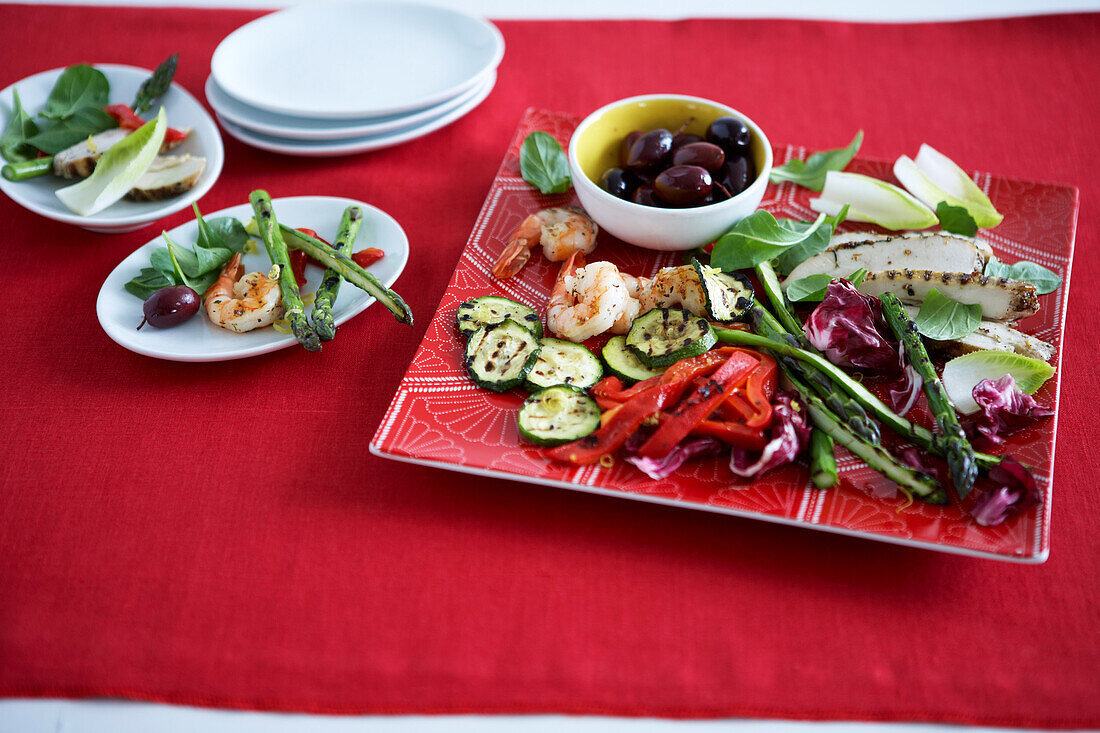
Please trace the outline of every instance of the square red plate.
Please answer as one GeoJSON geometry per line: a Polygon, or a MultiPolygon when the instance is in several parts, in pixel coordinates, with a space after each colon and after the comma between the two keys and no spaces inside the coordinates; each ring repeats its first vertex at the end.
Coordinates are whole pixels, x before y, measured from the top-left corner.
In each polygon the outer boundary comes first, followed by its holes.
{"type": "MultiPolygon", "coordinates": [[[[466,377],[462,358],[464,342],[454,325],[457,306],[467,299],[486,294],[502,295],[543,309],[559,267],[536,252],[519,276],[500,282],[488,272],[511,232],[527,215],[545,207],[576,203],[572,193],[545,197],[520,178],[518,158],[522,138],[535,129],[551,133],[565,147],[578,119],[564,114],[532,109],[526,113],[492,186],[436,314],[369,448],[376,455],[440,468],[783,523],[946,552],[1024,562],[1043,562],[1049,553],[1051,486],[1057,415],[1013,436],[1001,450],[1032,466],[1047,501],[995,528],[980,527],[957,505],[942,507],[908,502],[896,493],[895,485],[840,448],[840,485],[825,492],[810,487],[806,466],[790,465],[746,483],[732,474],[724,457],[690,461],[668,479],[652,480],[626,462],[577,468],[553,462],[518,437],[516,415],[524,396],[518,389],[501,395],[478,388],[466,377]]],[[[1062,275],[1064,285],[1055,293],[1041,297],[1041,312],[1021,323],[1021,329],[1054,344],[1060,355],[1077,213],[1077,190],[1071,187],[999,178],[980,172],[973,177],[1006,217],[998,228],[982,233],[1002,261],[1029,259],[1062,275]]],[[[647,276],[678,261],[679,255],[630,247],[601,231],[595,258],[610,260],[629,273],[647,276]]],[[[777,215],[808,220],[816,216],[807,203],[813,192],[788,184],[768,188],[762,206],[777,215]]],[[[848,169],[891,180],[891,163],[856,159],[848,169]]],[[[1041,404],[1057,406],[1061,370],[1035,396],[1041,404]]],[[[776,149],[776,164],[807,154],[799,147],[776,149]]]]}

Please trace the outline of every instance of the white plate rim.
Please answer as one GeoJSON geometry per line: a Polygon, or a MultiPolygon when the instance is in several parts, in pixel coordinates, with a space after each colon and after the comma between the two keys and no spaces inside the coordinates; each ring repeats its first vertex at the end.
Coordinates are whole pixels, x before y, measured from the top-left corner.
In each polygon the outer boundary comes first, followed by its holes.
{"type": "Polygon", "coordinates": [[[477,94],[494,74],[495,70],[489,70],[476,79],[475,86],[449,99],[424,109],[408,113],[370,118],[350,119],[344,124],[332,125],[334,121],[296,117],[254,108],[228,94],[225,90],[220,88],[212,74],[208,76],[204,89],[207,101],[220,120],[227,120],[242,129],[261,134],[303,141],[338,140],[379,134],[428,122],[460,106],[477,94]],[[264,115],[285,119],[274,121],[260,119],[264,115]],[[321,127],[311,126],[320,123],[321,127]]]}
{"type": "Polygon", "coordinates": [[[260,17],[236,29],[221,41],[211,57],[211,74],[221,89],[239,101],[266,111],[295,116],[307,116],[318,119],[334,120],[389,115],[416,111],[442,102],[469,89],[488,71],[495,69],[503,59],[505,48],[503,36],[497,27],[485,18],[450,7],[424,2],[395,2],[388,0],[337,0],[333,2],[316,2],[291,6],[260,17]],[[487,62],[467,79],[442,91],[403,103],[384,107],[359,109],[333,108],[327,111],[311,109],[304,115],[302,108],[259,100],[250,96],[248,87],[227,82],[226,63],[227,45],[236,42],[243,33],[257,24],[270,24],[273,17],[287,13],[300,14],[326,9],[333,6],[365,6],[374,5],[399,6],[405,9],[412,7],[429,10],[476,24],[488,33],[494,50],[487,62]]]}
{"type": "Polygon", "coordinates": [[[495,87],[496,77],[494,72],[485,83],[485,87],[463,105],[436,119],[408,130],[336,141],[298,141],[275,138],[246,130],[218,115],[218,121],[229,135],[250,146],[273,152],[291,155],[320,157],[365,152],[393,146],[430,134],[456,121],[472,111],[486,99],[495,87]]]}
{"type": "MultiPolygon", "coordinates": [[[[143,244],[124,258],[109,274],[101,287],[96,299],[96,314],[101,327],[111,340],[134,353],[169,361],[203,363],[233,360],[270,353],[298,344],[293,334],[282,334],[276,340],[217,353],[167,352],[148,347],[133,337],[137,332],[134,324],[119,325],[106,312],[108,299],[121,294],[134,300],[135,323],[140,320],[141,312],[137,299],[123,289],[124,283],[138,274],[141,267],[147,266],[149,253],[162,242],[159,236],[143,244]]],[[[291,202],[305,206],[318,201],[343,207],[355,205],[364,209],[364,224],[373,219],[391,223],[399,235],[395,242],[386,243],[386,255],[391,263],[396,263],[393,273],[379,279],[389,288],[401,275],[407,264],[410,253],[408,236],[398,221],[384,210],[362,201],[340,196],[314,195],[275,198],[272,203],[277,212],[291,202]]],[[[335,323],[338,327],[376,303],[376,299],[345,282],[337,299],[337,308],[347,292],[354,293],[355,301],[343,312],[334,309],[335,323]]],[[[251,205],[245,203],[202,214],[207,219],[223,216],[240,216],[243,209],[245,218],[250,217],[251,205]]],[[[193,218],[168,231],[175,241],[193,242],[194,234],[183,234],[188,228],[197,231],[197,222],[193,218]]],[[[295,221],[295,225],[308,226],[311,222],[295,221]]],[[[249,333],[237,335],[248,340],[249,333]]],[[[205,318],[200,312],[192,318],[205,318]]]]}
{"type": "MultiPolygon", "coordinates": [[[[207,159],[206,168],[199,183],[189,191],[179,196],[156,202],[149,202],[150,208],[147,213],[112,217],[100,217],[102,213],[109,212],[109,207],[93,217],[81,216],[66,209],[58,200],[58,210],[43,207],[21,195],[18,188],[22,183],[0,178],[0,189],[14,201],[27,210],[55,221],[76,225],[95,231],[125,230],[125,228],[139,228],[188,207],[209,191],[220,176],[224,165],[224,146],[216,124],[199,100],[179,83],[173,82],[172,87],[194,106],[207,129],[194,129],[193,134],[201,135],[202,143],[201,155],[207,159]]],[[[68,67],[59,67],[31,75],[12,84],[0,91],[0,101],[11,98],[12,90],[43,77],[58,76],[68,67]]],[[[110,77],[110,72],[133,73],[148,77],[153,71],[141,67],[119,64],[93,64],[92,66],[110,77]]]]}

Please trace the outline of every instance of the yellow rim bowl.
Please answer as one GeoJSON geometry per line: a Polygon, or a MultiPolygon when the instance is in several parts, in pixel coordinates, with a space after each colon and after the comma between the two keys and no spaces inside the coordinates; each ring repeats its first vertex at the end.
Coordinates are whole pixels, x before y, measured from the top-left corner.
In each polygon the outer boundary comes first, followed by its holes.
{"type": "Polygon", "coordinates": [[[735,116],[745,122],[752,132],[752,156],[758,176],[764,172],[771,151],[767,139],[754,123],[736,110],[697,98],[669,95],[647,96],[614,103],[595,112],[578,131],[575,149],[577,163],[588,179],[596,185],[605,169],[620,166],[620,147],[625,136],[635,129],[644,132],[663,127],[675,132],[687,121],[692,120],[684,131],[704,137],[711,122],[723,116],[735,116]]]}

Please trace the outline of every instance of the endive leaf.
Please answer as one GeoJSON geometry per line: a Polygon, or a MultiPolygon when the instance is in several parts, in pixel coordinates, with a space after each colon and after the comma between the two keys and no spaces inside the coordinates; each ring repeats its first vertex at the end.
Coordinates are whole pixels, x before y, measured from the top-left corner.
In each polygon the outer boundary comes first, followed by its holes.
{"type": "Polygon", "coordinates": [[[937,224],[938,220],[934,212],[909,193],[893,185],[871,177],[859,174],[831,171],[826,174],[826,181],[820,198],[809,199],[812,210],[831,215],[837,215],[845,204],[849,205],[847,220],[873,223],[891,230],[912,229],[923,229],[937,224]]]}
{"type": "Polygon", "coordinates": [[[99,160],[92,175],[88,178],[74,185],[58,190],[55,194],[68,208],[80,215],[89,216],[99,212],[122,198],[132,187],[150,165],[161,147],[167,128],[166,112],[162,106],[156,119],[145,124],[108,149],[99,160]]]}
{"type": "Polygon", "coordinates": [[[903,155],[894,164],[894,175],[910,192],[930,207],[935,207],[941,202],[965,208],[979,227],[988,228],[996,226],[1004,219],[985,194],[959,166],[927,144],[923,144],[914,161],[903,155]]]}

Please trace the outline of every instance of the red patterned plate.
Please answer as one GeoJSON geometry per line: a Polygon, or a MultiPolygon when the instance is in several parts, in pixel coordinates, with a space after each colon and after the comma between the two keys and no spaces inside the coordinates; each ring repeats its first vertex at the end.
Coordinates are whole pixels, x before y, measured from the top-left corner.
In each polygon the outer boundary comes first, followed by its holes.
{"type": "MultiPolygon", "coordinates": [[[[1022,562],[1043,562],[1048,554],[1056,415],[1012,436],[1001,450],[1032,466],[1047,501],[993,528],[979,527],[957,504],[943,507],[907,502],[889,481],[840,448],[838,458],[841,480],[836,488],[824,492],[811,487],[805,465],[790,465],[746,483],[732,474],[724,457],[689,461],[675,474],[663,480],[650,479],[626,462],[577,468],[553,462],[518,437],[516,414],[524,396],[518,390],[500,395],[476,387],[466,376],[462,358],[464,342],[454,325],[458,304],[485,293],[500,295],[539,307],[545,304],[559,267],[536,252],[520,275],[507,281],[496,280],[489,271],[510,232],[530,213],[546,207],[576,203],[572,193],[545,197],[520,178],[518,159],[520,143],[531,130],[551,132],[564,146],[579,119],[555,112],[528,110],[497,174],[440,306],[369,448],[375,455],[446,469],[777,522],[946,552],[1022,562]]],[[[1056,293],[1041,297],[1041,312],[1021,323],[1021,329],[1061,347],[1077,214],[1077,190],[1071,187],[999,178],[981,172],[973,177],[1006,217],[999,227],[983,234],[1003,261],[1032,260],[1062,275],[1064,284],[1056,293]]],[[[596,255],[635,275],[649,275],[676,262],[679,255],[638,249],[601,232],[596,255]]],[[[770,186],[761,205],[776,214],[805,220],[816,216],[808,206],[811,191],[788,184],[770,186]]],[[[891,180],[891,163],[856,159],[848,169],[891,180]]],[[[1035,395],[1041,404],[1057,404],[1061,371],[1035,395]]],[[[775,150],[777,162],[806,155],[806,150],[790,147],[775,150]]]]}

